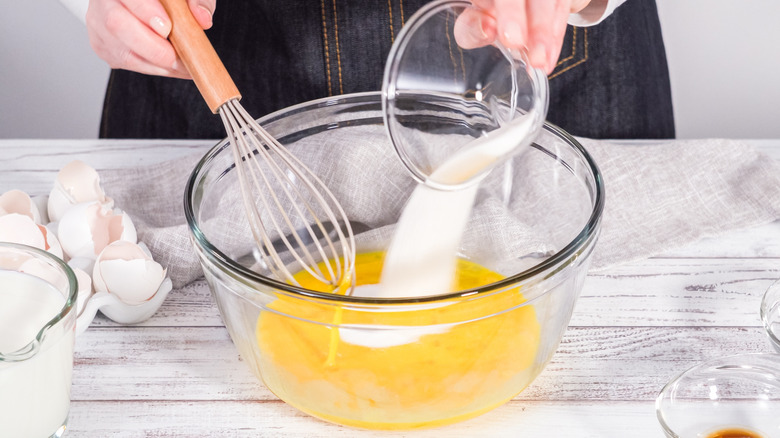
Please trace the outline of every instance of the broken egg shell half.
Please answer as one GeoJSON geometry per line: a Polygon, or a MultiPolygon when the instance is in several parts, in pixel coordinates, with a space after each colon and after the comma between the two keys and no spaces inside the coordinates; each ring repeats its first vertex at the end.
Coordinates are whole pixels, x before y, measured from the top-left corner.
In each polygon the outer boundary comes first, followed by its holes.
{"type": "Polygon", "coordinates": [[[31,201],[35,204],[38,210],[40,217],[40,224],[46,225],[50,223],[50,220],[48,216],[48,206],[47,208],[48,200],[48,195],[39,195],[31,197],[31,201]]]}
{"type": "Polygon", "coordinates": [[[50,232],[45,226],[37,224],[27,215],[16,213],[10,213],[0,217],[0,241],[23,244],[44,250],[49,252],[60,258],[63,258],[63,253],[61,245],[55,234],[50,232]]]}
{"type": "Polygon", "coordinates": [[[16,213],[25,215],[29,217],[37,224],[42,224],[41,214],[37,205],[28,194],[20,190],[11,190],[0,195],[0,216],[12,213],[16,213]]]}
{"type": "Polygon", "coordinates": [[[92,276],[95,292],[108,292],[115,295],[124,303],[133,305],[140,304],[152,298],[158,290],[166,275],[166,270],[158,263],[152,260],[152,256],[140,246],[134,243],[122,241],[117,241],[107,246],[101,253],[95,263],[92,276]]]}
{"type": "Polygon", "coordinates": [[[57,234],[64,253],[71,258],[81,257],[94,259],[111,243],[117,241],[123,241],[134,243],[138,240],[135,227],[130,217],[125,213],[107,208],[96,201],[73,205],[65,214],[57,225],[57,234]]]}
{"type": "Polygon", "coordinates": [[[77,304],[76,302],[77,315],[80,315],[83,310],[88,299],[93,295],[92,280],[88,273],[78,268],[71,267],[76,277],[78,285],[77,304]]]}
{"type": "Polygon", "coordinates": [[[100,179],[96,170],[82,161],[76,160],[67,164],[59,171],[53,188],[49,195],[47,206],[48,217],[52,221],[60,221],[68,210],[78,204],[89,202],[98,202],[109,209],[113,207],[113,199],[106,197],[100,185],[100,179]]]}

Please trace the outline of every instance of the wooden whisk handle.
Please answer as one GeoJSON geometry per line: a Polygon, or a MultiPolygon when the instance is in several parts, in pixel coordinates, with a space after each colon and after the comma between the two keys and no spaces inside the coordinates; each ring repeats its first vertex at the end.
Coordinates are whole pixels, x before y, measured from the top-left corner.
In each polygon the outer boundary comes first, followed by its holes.
{"type": "Polygon", "coordinates": [[[200,92],[213,113],[217,113],[219,107],[230,99],[236,98],[240,99],[241,95],[205,33],[192,14],[186,0],[160,0],[172,21],[172,30],[168,38],[191,75],[200,92]]]}

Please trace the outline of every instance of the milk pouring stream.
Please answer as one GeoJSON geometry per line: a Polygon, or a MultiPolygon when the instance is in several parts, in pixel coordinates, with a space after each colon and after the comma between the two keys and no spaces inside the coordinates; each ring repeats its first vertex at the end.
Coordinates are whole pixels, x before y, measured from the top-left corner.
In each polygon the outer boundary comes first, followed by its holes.
{"type": "MultiPolygon", "coordinates": [[[[479,184],[475,182],[462,189],[449,191],[434,189],[422,183],[416,187],[402,213],[384,262],[380,287],[356,288],[355,295],[381,297],[415,297],[442,294],[450,292],[454,280],[456,253],[470,215],[479,184]]],[[[454,185],[462,183],[477,175],[517,147],[526,147],[535,128],[534,117],[524,117],[504,127],[500,128],[472,141],[438,167],[431,175],[431,179],[439,183],[454,185]]]]}

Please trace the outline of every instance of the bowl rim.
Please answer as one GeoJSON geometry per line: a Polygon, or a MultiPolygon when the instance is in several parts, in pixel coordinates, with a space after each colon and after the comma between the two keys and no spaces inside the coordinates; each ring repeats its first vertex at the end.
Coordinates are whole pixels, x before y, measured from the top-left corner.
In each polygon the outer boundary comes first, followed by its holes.
{"type": "MultiPolygon", "coordinates": [[[[597,238],[605,201],[605,192],[602,174],[591,156],[575,138],[560,128],[546,121],[543,129],[560,138],[584,159],[593,178],[595,186],[595,197],[589,218],[578,234],[566,245],[554,254],[541,262],[525,270],[496,282],[474,288],[443,294],[411,298],[370,298],[321,292],[295,286],[261,275],[235,262],[211,243],[200,229],[194,215],[193,202],[199,177],[202,171],[221,151],[230,146],[226,137],[214,146],[198,161],[187,182],[184,195],[184,211],[193,244],[201,249],[203,254],[229,276],[250,286],[257,284],[272,288],[278,292],[284,292],[303,297],[323,300],[328,302],[375,305],[379,304],[414,304],[436,302],[488,294],[531,279],[548,270],[559,271],[554,267],[576,259],[581,251],[597,238]]],[[[374,91],[328,97],[305,102],[278,110],[256,120],[261,126],[286,116],[310,109],[332,106],[343,103],[356,103],[367,102],[379,104],[381,95],[380,91],[374,91]]],[[[532,301],[535,297],[526,297],[528,301],[532,301]]]]}
{"type": "Polygon", "coordinates": [[[773,301],[776,293],[778,298],[780,298],[780,292],[777,291],[780,289],[780,279],[778,279],[769,286],[762,297],[760,308],[760,317],[764,326],[765,331],[771,342],[773,347],[780,353],[780,339],[774,332],[771,327],[775,321],[770,320],[770,308],[780,305],[780,302],[773,301]]]}
{"type": "Polygon", "coordinates": [[[43,259],[51,265],[60,270],[67,280],[68,293],[60,310],[37,331],[35,337],[28,343],[14,351],[0,352],[0,363],[5,362],[10,363],[26,361],[37,354],[52,329],[59,323],[70,315],[75,314],[78,290],[78,280],[73,270],[64,260],[49,252],[29,245],[10,242],[0,242],[0,248],[30,255],[38,259],[43,259]]]}
{"type": "Polygon", "coordinates": [[[712,358],[695,364],[677,374],[665,384],[656,397],[655,404],[656,417],[659,423],[667,437],[676,438],[681,437],[668,423],[665,418],[668,411],[663,405],[665,400],[674,398],[678,385],[686,379],[704,372],[710,371],[710,374],[716,373],[737,372],[736,378],[742,378],[749,373],[758,374],[764,374],[771,372],[780,382],[780,354],[768,352],[753,352],[749,353],[739,353],[721,357],[712,358]]]}

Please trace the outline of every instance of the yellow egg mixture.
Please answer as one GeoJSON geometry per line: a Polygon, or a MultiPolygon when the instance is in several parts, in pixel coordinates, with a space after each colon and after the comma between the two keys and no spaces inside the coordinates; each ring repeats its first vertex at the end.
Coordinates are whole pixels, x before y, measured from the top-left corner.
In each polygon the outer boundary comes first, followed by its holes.
{"type": "MultiPolygon", "coordinates": [[[[479,415],[506,402],[527,386],[538,371],[534,363],[540,339],[540,328],[533,305],[520,306],[526,301],[516,288],[491,295],[454,300],[421,310],[381,311],[352,310],[348,305],[340,306],[303,300],[281,295],[258,317],[256,333],[260,349],[262,378],[268,388],[283,400],[307,413],[332,422],[370,429],[405,429],[443,425],[479,415]],[[391,330],[349,329],[360,326],[382,326],[391,330]],[[350,333],[359,335],[360,342],[355,342],[350,333]],[[371,336],[377,336],[373,345],[371,336]]],[[[474,263],[460,259],[458,263],[455,286],[459,291],[499,281],[502,276],[474,263]]],[[[379,283],[384,256],[383,251],[356,255],[356,286],[379,283]]],[[[304,271],[295,277],[303,287],[321,290],[323,286],[304,271]]]]}

